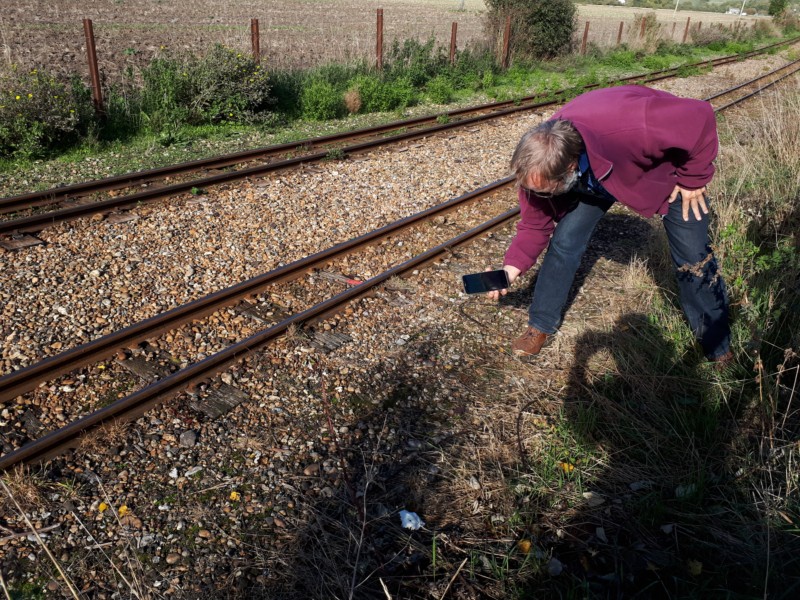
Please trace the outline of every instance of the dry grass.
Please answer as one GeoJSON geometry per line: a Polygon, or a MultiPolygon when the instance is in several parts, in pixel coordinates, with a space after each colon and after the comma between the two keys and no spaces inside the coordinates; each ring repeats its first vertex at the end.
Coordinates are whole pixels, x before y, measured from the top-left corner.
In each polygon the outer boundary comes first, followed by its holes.
{"type": "Polygon", "coordinates": [[[81,437],[79,444],[80,451],[90,455],[105,455],[114,452],[117,447],[124,443],[130,423],[119,421],[113,421],[81,437]]]}
{"type": "Polygon", "coordinates": [[[46,491],[40,478],[27,467],[17,467],[12,471],[4,474],[3,480],[12,495],[0,494],[0,512],[8,514],[12,513],[15,507],[14,500],[21,506],[24,511],[32,511],[44,505],[46,501],[45,496],[46,491]]]}

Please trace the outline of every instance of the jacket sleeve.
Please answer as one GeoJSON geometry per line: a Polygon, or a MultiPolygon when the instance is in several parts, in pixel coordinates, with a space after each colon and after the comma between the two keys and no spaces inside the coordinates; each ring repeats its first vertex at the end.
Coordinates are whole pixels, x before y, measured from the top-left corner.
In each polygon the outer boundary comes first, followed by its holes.
{"type": "Polygon", "coordinates": [[[505,255],[503,265],[514,266],[524,273],[532,267],[548,243],[555,226],[554,218],[556,215],[552,203],[533,195],[529,196],[527,192],[520,188],[518,192],[521,218],[517,225],[517,232],[505,255]]]}
{"type": "Polygon", "coordinates": [[[687,189],[698,189],[708,184],[713,177],[715,170],[713,163],[718,151],[718,141],[715,114],[710,104],[700,100],[670,97],[657,97],[650,100],[647,110],[646,155],[655,162],[670,160],[676,168],[677,184],[687,189]]]}

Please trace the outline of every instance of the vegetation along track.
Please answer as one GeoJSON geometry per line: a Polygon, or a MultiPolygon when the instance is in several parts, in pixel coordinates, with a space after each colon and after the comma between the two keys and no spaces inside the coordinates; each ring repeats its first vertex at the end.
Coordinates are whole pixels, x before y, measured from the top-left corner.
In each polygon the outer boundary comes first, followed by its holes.
{"type": "MultiPolygon", "coordinates": [[[[151,374],[154,383],[75,420],[61,428],[5,453],[0,459],[0,469],[6,470],[20,463],[41,460],[75,446],[81,435],[116,421],[135,418],[154,405],[196,384],[207,380],[255,350],[296,329],[323,320],[396,277],[413,271],[448,254],[450,250],[510,221],[519,213],[515,207],[487,220],[487,214],[496,214],[503,201],[491,197],[512,183],[510,177],[332,248],[137,324],[0,378],[0,402],[31,391],[58,376],[97,362],[137,343],[147,353],[147,345],[142,342],[213,313],[219,314],[220,309],[260,293],[272,284],[294,280],[311,271],[312,277],[293,290],[291,294],[305,296],[308,307],[280,318],[280,303],[262,299],[262,321],[270,325],[201,359],[176,369],[178,361],[155,352],[144,361],[160,368],[160,373],[151,374]],[[399,264],[396,253],[381,250],[382,272],[366,281],[343,281],[349,288],[319,302],[320,294],[329,295],[331,284],[319,270],[325,264],[341,260],[343,256],[379,243],[388,236],[408,235],[411,225],[419,226],[450,211],[467,207],[474,200],[490,197],[465,218],[479,223],[470,229],[433,246],[426,231],[411,237],[408,245],[427,248],[399,264]],[[263,317],[265,303],[275,308],[263,317]]],[[[737,104],[796,72],[798,66],[794,62],[757,78],[710,96],[707,100],[721,100],[714,110],[721,111],[737,104]],[[737,99],[724,99],[743,89],[737,99]]],[[[115,368],[130,361],[140,366],[142,361],[131,360],[126,353],[119,354],[117,363],[106,368],[115,368]]],[[[258,308],[246,304],[243,309],[229,313],[235,316],[258,308]]]]}
{"type": "MultiPolygon", "coordinates": [[[[550,94],[529,96],[521,99],[494,103],[347,132],[184,163],[0,199],[0,214],[10,214],[11,218],[0,221],[0,240],[27,232],[35,232],[54,224],[95,214],[116,211],[174,195],[273,172],[323,160],[333,155],[349,155],[370,150],[379,146],[411,140],[524,111],[529,111],[556,104],[571,90],[560,90],[550,94]],[[92,200],[101,194],[114,191],[114,197],[92,200]],[[190,177],[199,171],[207,174],[199,179],[190,177]],[[356,139],[362,142],[346,145],[356,139]],[[172,182],[177,177],[183,181],[172,182]]],[[[744,54],[727,56],[683,66],[622,78],[612,83],[635,82],[645,84],[677,76],[692,68],[712,68],[760,55],[797,42],[800,37],[767,46],[744,54]]],[[[590,84],[583,89],[591,89],[598,84],[590,84]]]]}

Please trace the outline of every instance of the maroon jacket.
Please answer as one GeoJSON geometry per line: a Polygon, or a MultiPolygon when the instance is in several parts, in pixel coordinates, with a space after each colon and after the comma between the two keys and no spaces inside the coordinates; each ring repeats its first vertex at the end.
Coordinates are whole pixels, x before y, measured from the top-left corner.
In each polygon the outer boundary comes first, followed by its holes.
{"type": "MultiPolygon", "coordinates": [[[[700,100],[680,98],[668,93],[639,86],[621,86],[587,92],[571,101],[551,118],[571,121],[583,138],[593,173],[607,191],[623,204],[645,217],[667,213],[669,197],[676,184],[687,189],[699,189],[712,179],[718,144],[714,111],[708,103],[700,100]]],[[[505,255],[504,264],[518,267],[523,273],[531,268],[548,243],[556,223],[566,212],[566,207],[559,202],[560,198],[544,199],[519,189],[518,193],[521,213],[516,235],[505,255]]]]}

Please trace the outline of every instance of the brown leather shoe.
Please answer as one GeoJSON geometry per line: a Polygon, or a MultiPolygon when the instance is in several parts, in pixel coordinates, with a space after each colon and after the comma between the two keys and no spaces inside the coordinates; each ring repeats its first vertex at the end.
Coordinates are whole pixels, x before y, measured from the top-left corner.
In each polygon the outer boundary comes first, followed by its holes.
{"type": "Polygon", "coordinates": [[[547,341],[550,336],[533,327],[529,326],[525,332],[519,337],[512,342],[512,350],[515,355],[522,359],[530,358],[538,354],[547,341]]]}
{"type": "Polygon", "coordinates": [[[734,353],[730,350],[722,355],[711,360],[715,369],[718,371],[724,371],[727,367],[731,366],[734,361],[734,353]]]}

